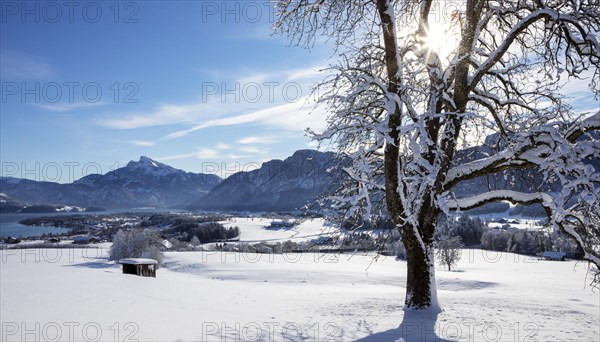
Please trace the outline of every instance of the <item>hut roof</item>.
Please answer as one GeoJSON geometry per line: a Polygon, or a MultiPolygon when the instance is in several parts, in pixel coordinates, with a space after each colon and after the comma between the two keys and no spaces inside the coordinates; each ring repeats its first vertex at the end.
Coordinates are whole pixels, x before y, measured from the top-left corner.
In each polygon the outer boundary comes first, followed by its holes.
{"type": "Polygon", "coordinates": [[[121,259],[117,262],[120,264],[143,265],[155,265],[159,263],[155,260],[153,259],[141,258],[129,258],[125,259],[121,259]]]}

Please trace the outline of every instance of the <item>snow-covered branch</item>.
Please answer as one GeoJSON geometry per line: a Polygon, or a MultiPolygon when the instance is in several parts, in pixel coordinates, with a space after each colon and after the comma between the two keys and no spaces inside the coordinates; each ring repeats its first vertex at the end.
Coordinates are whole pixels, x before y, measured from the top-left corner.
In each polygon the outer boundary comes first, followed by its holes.
{"type": "Polygon", "coordinates": [[[448,209],[453,211],[462,210],[468,210],[480,207],[489,203],[501,201],[507,201],[513,204],[529,205],[538,203],[550,208],[553,200],[550,194],[540,192],[534,193],[526,193],[509,190],[496,190],[494,191],[490,191],[470,197],[457,199],[455,198],[449,198],[445,200],[448,209]]]}

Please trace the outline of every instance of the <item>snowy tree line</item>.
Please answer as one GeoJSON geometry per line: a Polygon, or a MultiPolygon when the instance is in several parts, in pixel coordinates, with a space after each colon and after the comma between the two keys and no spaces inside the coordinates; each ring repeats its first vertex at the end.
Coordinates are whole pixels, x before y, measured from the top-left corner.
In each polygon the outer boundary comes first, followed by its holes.
{"type": "Polygon", "coordinates": [[[543,231],[532,231],[520,229],[487,229],[482,236],[481,243],[482,249],[531,255],[537,255],[546,251],[566,252],[567,257],[578,259],[583,258],[583,251],[573,239],[557,231],[550,233],[543,231]]]}
{"type": "MultiPolygon", "coordinates": [[[[573,239],[559,231],[549,232],[547,228],[536,231],[512,228],[508,224],[501,228],[490,228],[487,223],[480,218],[464,214],[457,218],[439,217],[437,232],[435,239],[437,250],[447,247],[448,241],[456,237],[460,239],[461,248],[467,246],[489,250],[531,255],[537,255],[546,251],[566,252],[568,258],[579,259],[583,258],[583,251],[573,239]]],[[[372,250],[379,250],[382,254],[393,255],[401,259],[406,259],[405,250],[400,240],[400,235],[391,230],[378,239],[366,240],[363,236],[359,241],[361,246],[367,247],[374,244],[383,243],[372,250]]],[[[351,244],[344,241],[346,245],[351,244]]]]}
{"type": "Polygon", "coordinates": [[[207,215],[197,216],[185,215],[177,213],[154,213],[148,217],[143,219],[140,225],[145,228],[152,227],[176,226],[188,223],[195,223],[199,224],[201,223],[212,222],[225,221],[227,218],[221,215],[207,215]]]}
{"type": "Polygon", "coordinates": [[[163,233],[173,236],[182,241],[191,242],[194,237],[201,243],[207,243],[219,241],[227,241],[239,237],[240,231],[237,226],[228,228],[217,222],[207,222],[203,223],[189,222],[184,222],[174,226],[163,233]]]}
{"type": "Polygon", "coordinates": [[[456,236],[460,237],[463,243],[468,246],[481,247],[481,249],[532,255],[536,255],[548,251],[566,252],[568,257],[579,259],[583,257],[583,251],[572,238],[558,231],[548,232],[548,229],[543,229],[536,231],[512,228],[508,224],[501,228],[489,228],[486,222],[478,217],[471,217],[467,214],[463,214],[457,219],[445,217],[440,217],[436,240],[443,240],[443,236],[452,237],[456,236]]]}
{"type": "Polygon", "coordinates": [[[457,219],[443,215],[438,219],[438,225],[436,237],[436,240],[440,240],[440,237],[445,236],[451,236],[449,237],[457,236],[461,238],[462,242],[466,245],[479,245],[481,242],[481,238],[487,226],[487,224],[483,220],[478,217],[472,217],[466,214],[463,214],[457,219]]]}

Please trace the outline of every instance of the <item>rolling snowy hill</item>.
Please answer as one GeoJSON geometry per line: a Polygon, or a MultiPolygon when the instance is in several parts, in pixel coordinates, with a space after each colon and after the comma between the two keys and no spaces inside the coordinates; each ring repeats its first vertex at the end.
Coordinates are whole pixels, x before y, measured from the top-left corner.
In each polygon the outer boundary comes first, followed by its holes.
{"type": "Polygon", "coordinates": [[[145,278],[123,274],[119,266],[107,260],[107,247],[96,250],[81,249],[0,251],[2,262],[0,282],[3,341],[45,340],[67,341],[80,340],[111,340],[168,341],[356,341],[599,341],[600,295],[586,286],[586,264],[573,261],[557,262],[539,260],[514,254],[465,249],[455,272],[438,270],[436,274],[440,301],[445,311],[436,316],[402,311],[405,289],[406,262],[382,256],[375,260],[375,254],[281,254],[277,255],[222,252],[166,252],[166,266],[157,271],[157,278],[145,278]],[[22,282],[33,275],[35,280],[22,282]]]}

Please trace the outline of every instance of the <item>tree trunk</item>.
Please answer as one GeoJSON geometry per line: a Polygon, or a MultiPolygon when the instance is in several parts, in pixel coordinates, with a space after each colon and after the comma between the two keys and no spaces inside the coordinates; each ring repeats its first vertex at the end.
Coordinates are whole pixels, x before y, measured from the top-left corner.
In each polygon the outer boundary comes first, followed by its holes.
{"type": "Polygon", "coordinates": [[[408,309],[426,309],[440,312],[441,310],[437,298],[437,293],[435,281],[434,254],[433,244],[428,243],[421,244],[412,227],[405,227],[403,237],[403,241],[407,251],[407,277],[405,307],[408,309]],[[425,250],[422,247],[424,244],[425,250]]]}
{"type": "MultiPolygon", "coordinates": [[[[394,111],[389,114],[388,128],[391,140],[385,146],[384,168],[386,187],[386,202],[388,210],[395,224],[403,227],[400,231],[403,237],[403,242],[407,251],[407,284],[405,304],[406,309],[431,309],[437,311],[441,311],[438,303],[435,282],[433,248],[433,235],[438,209],[431,207],[431,197],[423,198],[424,205],[418,219],[421,229],[406,224],[405,209],[398,192],[399,176],[398,170],[402,168],[399,149],[400,143],[401,107],[395,102],[394,111]]],[[[396,25],[392,0],[377,0],[377,6],[381,22],[385,52],[385,62],[389,81],[387,85],[388,93],[400,96],[399,84],[401,84],[399,69],[398,41],[396,35],[396,25]]]]}

